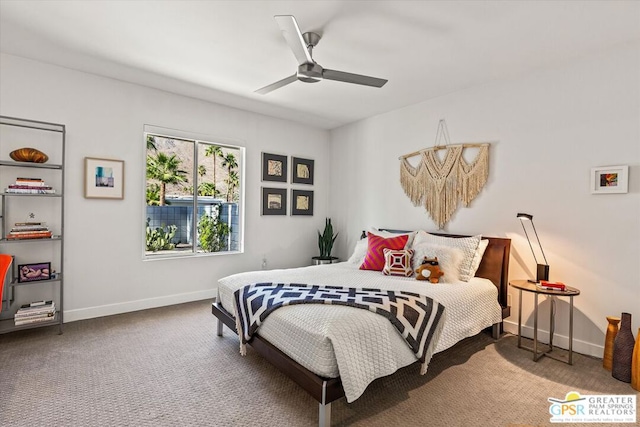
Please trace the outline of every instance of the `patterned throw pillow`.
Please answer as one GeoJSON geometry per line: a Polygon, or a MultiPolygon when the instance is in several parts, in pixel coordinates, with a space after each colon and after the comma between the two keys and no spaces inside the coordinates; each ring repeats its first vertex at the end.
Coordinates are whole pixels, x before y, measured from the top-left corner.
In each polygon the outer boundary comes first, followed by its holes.
{"type": "Polygon", "coordinates": [[[392,232],[384,230],[379,230],[373,227],[368,231],[371,233],[385,238],[396,237],[400,235],[407,235],[408,239],[405,248],[407,249],[411,248],[414,238],[418,231],[411,231],[401,232],[403,231],[392,232]]]}
{"type": "Polygon", "coordinates": [[[475,272],[472,272],[472,264],[481,239],[481,235],[471,236],[473,237],[455,238],[433,235],[421,230],[419,231],[414,240],[414,246],[419,245],[422,243],[427,243],[452,247],[458,248],[462,250],[464,255],[460,268],[460,280],[465,282],[469,281],[475,272]]]}
{"type": "Polygon", "coordinates": [[[370,270],[381,271],[385,264],[383,250],[386,248],[394,250],[399,250],[404,248],[408,239],[408,235],[401,235],[396,237],[384,238],[371,233],[367,233],[368,246],[367,253],[363,262],[360,267],[360,270],[370,270]]]}
{"type": "Polygon", "coordinates": [[[394,250],[386,248],[383,251],[385,262],[384,267],[382,271],[384,275],[392,275],[409,277],[413,275],[412,260],[414,252],[412,249],[404,250],[394,250]]]}

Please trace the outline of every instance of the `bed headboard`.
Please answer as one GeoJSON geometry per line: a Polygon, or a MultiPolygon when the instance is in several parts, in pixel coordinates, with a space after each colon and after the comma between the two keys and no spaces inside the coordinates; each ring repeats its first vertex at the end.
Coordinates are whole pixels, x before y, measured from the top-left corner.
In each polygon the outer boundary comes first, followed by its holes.
{"type": "MultiPolygon", "coordinates": [[[[498,289],[499,293],[499,303],[503,308],[507,308],[508,280],[508,274],[511,240],[507,238],[487,237],[483,237],[482,240],[489,240],[489,243],[475,276],[490,279],[498,289]]],[[[436,235],[447,237],[456,238],[468,237],[470,236],[462,235],[439,233],[429,233],[436,235]]],[[[397,233],[408,232],[403,230],[385,229],[381,228],[380,230],[397,233]]],[[[366,232],[362,233],[366,236],[366,232]]],[[[503,312],[503,318],[505,313],[503,312]]]]}

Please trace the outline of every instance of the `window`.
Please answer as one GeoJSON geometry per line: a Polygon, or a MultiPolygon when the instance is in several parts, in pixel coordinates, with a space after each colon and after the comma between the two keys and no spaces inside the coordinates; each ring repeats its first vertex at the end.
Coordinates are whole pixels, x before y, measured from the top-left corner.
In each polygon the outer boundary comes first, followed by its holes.
{"type": "Polygon", "coordinates": [[[244,147],[181,136],[171,136],[145,126],[146,156],[145,243],[145,258],[149,259],[200,254],[216,254],[242,251],[242,208],[241,204],[243,191],[241,180],[244,160],[244,147]]]}

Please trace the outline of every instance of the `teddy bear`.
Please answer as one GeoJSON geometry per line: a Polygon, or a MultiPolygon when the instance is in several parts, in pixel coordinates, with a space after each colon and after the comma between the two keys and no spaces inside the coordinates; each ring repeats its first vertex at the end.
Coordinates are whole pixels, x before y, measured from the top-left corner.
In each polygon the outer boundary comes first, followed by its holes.
{"type": "Polygon", "coordinates": [[[445,275],[440,269],[438,259],[437,257],[431,258],[424,257],[424,258],[421,264],[416,270],[416,280],[427,280],[432,283],[438,283],[441,276],[445,275]]]}

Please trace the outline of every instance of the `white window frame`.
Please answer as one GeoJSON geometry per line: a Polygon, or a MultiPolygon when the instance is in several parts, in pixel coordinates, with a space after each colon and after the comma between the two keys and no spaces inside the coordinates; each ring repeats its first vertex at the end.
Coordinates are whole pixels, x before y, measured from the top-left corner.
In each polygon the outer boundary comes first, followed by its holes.
{"type": "Polygon", "coordinates": [[[244,145],[244,141],[173,129],[152,125],[144,125],[143,132],[143,149],[142,192],[142,205],[143,205],[141,222],[142,226],[142,253],[143,261],[147,261],[208,256],[223,256],[244,253],[244,240],[245,218],[244,212],[245,198],[245,181],[246,149],[244,145]],[[181,140],[194,143],[193,163],[194,161],[193,176],[189,178],[194,182],[193,207],[193,225],[197,224],[197,187],[198,143],[218,146],[238,150],[239,158],[239,182],[238,220],[240,229],[238,233],[238,249],[215,252],[197,252],[197,242],[194,240],[192,251],[168,251],[160,253],[148,254],[146,250],[146,230],[147,210],[146,191],[147,179],[146,175],[147,155],[146,141],[149,134],[165,138],[181,140]]]}

